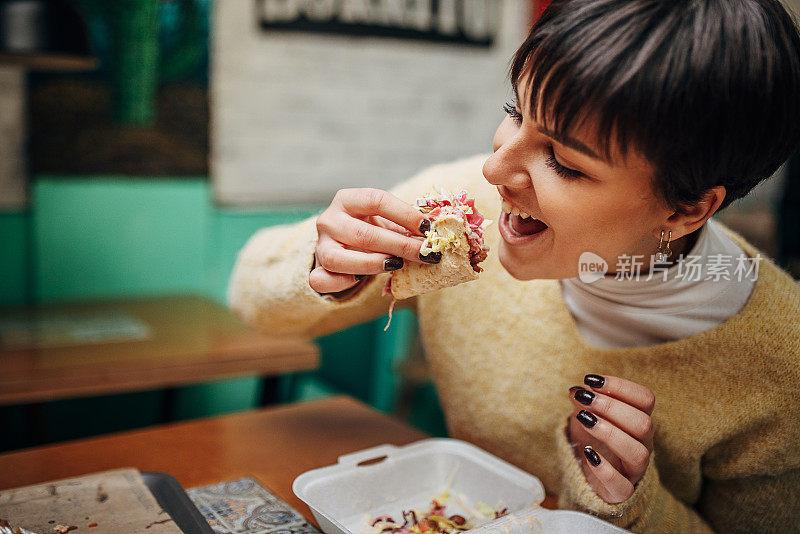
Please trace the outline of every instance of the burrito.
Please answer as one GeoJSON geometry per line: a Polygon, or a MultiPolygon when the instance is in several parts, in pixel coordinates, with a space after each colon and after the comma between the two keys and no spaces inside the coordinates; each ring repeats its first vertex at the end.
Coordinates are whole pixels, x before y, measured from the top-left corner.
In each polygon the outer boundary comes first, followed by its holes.
{"type": "Polygon", "coordinates": [[[392,295],[394,301],[441,289],[477,279],[482,269],[479,264],[486,259],[489,248],[484,244],[484,230],[492,222],[485,219],[474,206],[474,199],[467,198],[467,192],[463,190],[455,195],[444,191],[434,194],[429,194],[417,199],[416,206],[430,222],[430,229],[425,232],[425,239],[420,252],[421,259],[428,260],[440,259],[439,263],[424,263],[408,262],[399,270],[393,272],[383,293],[392,295]]]}

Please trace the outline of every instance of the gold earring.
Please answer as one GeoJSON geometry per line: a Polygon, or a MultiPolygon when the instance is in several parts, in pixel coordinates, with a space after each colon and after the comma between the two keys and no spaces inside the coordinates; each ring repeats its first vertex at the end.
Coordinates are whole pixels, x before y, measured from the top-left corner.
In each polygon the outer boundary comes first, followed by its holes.
{"type": "Polygon", "coordinates": [[[658,250],[654,258],[656,263],[666,263],[668,259],[672,252],[669,247],[669,244],[671,240],[671,231],[669,231],[667,240],[666,247],[663,246],[664,239],[664,235],[665,231],[662,229],[658,250]]]}

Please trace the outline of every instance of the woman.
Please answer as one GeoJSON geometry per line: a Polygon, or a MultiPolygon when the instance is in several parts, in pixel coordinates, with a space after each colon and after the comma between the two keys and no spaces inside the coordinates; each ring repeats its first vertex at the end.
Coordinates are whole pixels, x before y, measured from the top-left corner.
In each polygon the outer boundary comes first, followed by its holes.
{"type": "Polygon", "coordinates": [[[636,532],[784,532],[800,525],[799,407],[790,400],[800,378],[800,288],[791,278],[745,240],[709,218],[771,175],[800,142],[800,40],[790,17],[776,0],[557,0],[546,10],[512,60],[511,80],[517,100],[504,106],[508,115],[494,135],[493,154],[430,168],[388,193],[370,189],[341,190],[323,215],[295,226],[261,231],[242,250],[228,290],[231,306],[248,322],[271,333],[321,335],[384,314],[388,302],[380,296],[387,272],[419,258],[422,215],[407,204],[434,186],[468,190],[482,213],[500,215],[485,235],[492,252],[480,280],[418,297],[407,303],[419,313],[420,330],[451,435],[472,442],[536,475],[562,507],[584,511],[636,532]],[[579,267],[588,257],[605,263],[609,272],[594,282],[579,267]],[[700,266],[701,277],[686,278],[690,265],[700,266]],[[641,262],[658,254],[668,263],[641,262]]]}

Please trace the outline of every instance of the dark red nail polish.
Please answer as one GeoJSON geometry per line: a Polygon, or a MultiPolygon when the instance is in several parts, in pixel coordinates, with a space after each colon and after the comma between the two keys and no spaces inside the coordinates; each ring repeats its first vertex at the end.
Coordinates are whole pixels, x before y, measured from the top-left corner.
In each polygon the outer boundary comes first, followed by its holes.
{"type": "Polygon", "coordinates": [[[441,262],[442,256],[442,252],[431,252],[426,255],[420,253],[419,256],[420,260],[426,263],[433,264],[437,264],[441,262]]]}
{"type": "Polygon", "coordinates": [[[356,281],[360,281],[364,279],[367,276],[365,275],[354,275],[354,277],[356,281]]]}
{"type": "Polygon", "coordinates": [[[423,219],[423,220],[420,224],[419,228],[421,233],[425,234],[426,232],[430,231],[431,227],[431,225],[430,220],[426,219],[423,219]]]}
{"type": "Polygon", "coordinates": [[[597,422],[597,417],[593,414],[585,410],[581,410],[576,416],[577,420],[586,427],[591,428],[595,426],[597,422]]]}
{"type": "Polygon", "coordinates": [[[589,462],[596,467],[602,462],[598,454],[594,451],[592,447],[587,445],[584,449],[584,454],[589,462]]]}
{"type": "Polygon", "coordinates": [[[584,389],[580,386],[574,386],[570,388],[569,391],[571,393],[577,390],[582,389],[584,389]]]}
{"type": "Polygon", "coordinates": [[[587,374],[584,379],[584,383],[589,386],[593,388],[598,389],[602,388],[605,383],[605,379],[602,376],[594,374],[587,374]]]}
{"type": "Polygon", "coordinates": [[[384,262],[384,271],[394,271],[399,269],[403,267],[404,262],[402,258],[398,257],[389,257],[384,262]]]}
{"type": "Polygon", "coordinates": [[[591,404],[595,397],[595,394],[583,388],[578,388],[574,395],[575,400],[587,406],[591,404]]]}

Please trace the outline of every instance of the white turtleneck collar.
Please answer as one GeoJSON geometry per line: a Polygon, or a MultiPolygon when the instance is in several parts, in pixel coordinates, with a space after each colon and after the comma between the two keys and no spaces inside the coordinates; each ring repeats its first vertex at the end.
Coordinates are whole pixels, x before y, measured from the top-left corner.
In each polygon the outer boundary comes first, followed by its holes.
{"type": "MultiPolygon", "coordinates": [[[[560,281],[565,302],[572,314],[581,333],[590,345],[605,348],[617,348],[650,345],[687,337],[714,327],[739,311],[748,300],[755,283],[754,263],[719,227],[712,218],[703,225],[692,249],[662,272],[647,274],[620,279],[609,275],[589,284],[576,277],[560,281]]],[[[640,269],[645,272],[650,267],[648,257],[640,269]]]]}

